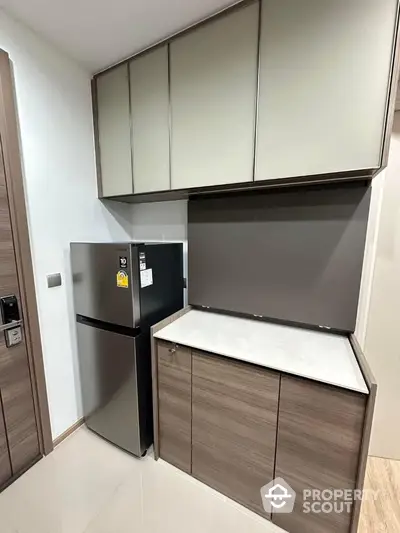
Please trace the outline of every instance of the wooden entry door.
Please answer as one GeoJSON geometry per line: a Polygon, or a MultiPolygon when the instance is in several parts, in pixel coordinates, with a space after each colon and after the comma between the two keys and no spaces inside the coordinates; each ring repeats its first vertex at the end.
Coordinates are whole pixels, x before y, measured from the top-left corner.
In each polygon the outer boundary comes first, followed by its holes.
{"type": "Polygon", "coordinates": [[[34,408],[33,391],[25,337],[20,296],[20,292],[10,213],[9,196],[8,196],[2,147],[0,146],[0,297],[15,295],[17,299],[22,322],[21,327],[22,339],[20,343],[9,347],[5,343],[4,320],[0,317],[0,488],[12,477],[16,476],[28,467],[40,456],[38,431],[34,408]]]}

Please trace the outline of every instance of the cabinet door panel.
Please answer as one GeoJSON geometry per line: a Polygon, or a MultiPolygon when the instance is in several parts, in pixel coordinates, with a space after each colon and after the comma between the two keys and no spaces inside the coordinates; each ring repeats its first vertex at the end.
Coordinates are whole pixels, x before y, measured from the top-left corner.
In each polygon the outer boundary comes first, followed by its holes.
{"type": "Polygon", "coordinates": [[[132,177],[130,121],[128,67],[126,63],[101,75],[97,79],[97,111],[102,189],[103,197],[117,195],[131,194],[133,192],[132,177]]]}
{"type": "Polygon", "coordinates": [[[293,514],[273,514],[273,522],[288,531],[314,533],[349,533],[351,513],[307,514],[303,513],[303,490],[308,489],[355,489],[366,403],[366,396],[364,395],[289,376],[282,376],[279,413],[276,465],[276,477],[282,477],[297,493],[293,514]]]}
{"type": "Polygon", "coordinates": [[[159,425],[160,457],[168,462],[189,473],[191,473],[191,352],[188,348],[177,347],[169,343],[158,342],[157,346],[158,360],[159,413],[159,425]]]}
{"type": "Polygon", "coordinates": [[[260,488],[273,480],[279,385],[279,374],[253,366],[198,352],[193,352],[193,377],[192,464],[192,475],[228,496],[268,518],[262,507],[260,488]]]}
{"type": "Polygon", "coordinates": [[[133,128],[132,137],[134,193],[144,193],[170,189],[169,142],[169,97],[168,74],[168,49],[167,44],[133,60],[130,64],[130,83],[132,123],[133,128]]]}
{"type": "Polygon", "coordinates": [[[380,163],[382,140],[397,0],[302,0],[300,9],[298,0],[263,0],[262,9],[256,174],[256,180],[327,173],[378,167],[380,163]]]}
{"type": "Polygon", "coordinates": [[[11,466],[9,452],[8,447],[5,430],[4,421],[2,410],[0,405],[0,487],[6,483],[8,479],[10,479],[12,474],[11,470],[11,466]]]}
{"type": "Polygon", "coordinates": [[[255,105],[257,84],[258,2],[207,24],[173,41],[170,46],[172,136],[171,143],[172,189],[188,188],[249,181],[253,178],[255,105]]]}

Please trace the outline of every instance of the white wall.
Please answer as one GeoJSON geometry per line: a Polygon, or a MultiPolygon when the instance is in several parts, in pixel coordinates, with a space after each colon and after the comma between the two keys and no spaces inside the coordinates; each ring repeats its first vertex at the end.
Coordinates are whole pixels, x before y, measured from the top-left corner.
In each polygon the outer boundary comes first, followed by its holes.
{"type": "MultiPolygon", "coordinates": [[[[132,227],[132,238],[136,241],[175,241],[183,243],[184,255],[184,274],[187,279],[187,201],[182,200],[168,202],[141,204],[133,204],[132,227]]],[[[187,296],[185,293],[185,303],[187,303],[187,296]]]]}
{"type": "Polygon", "coordinates": [[[372,189],[365,248],[361,283],[356,325],[355,334],[362,349],[364,349],[367,329],[372,290],[374,272],[379,232],[379,228],[381,217],[383,192],[385,183],[386,169],[372,180],[372,189]]]}
{"type": "Polygon", "coordinates": [[[27,204],[35,278],[53,437],[58,436],[80,418],[81,412],[69,263],[69,242],[76,240],[130,240],[132,206],[116,203],[105,206],[97,200],[89,74],[23,26],[13,20],[0,10],[0,47],[8,52],[14,65],[17,104],[19,118],[27,204]],[[60,288],[47,289],[46,274],[61,271],[64,284],[60,288]]]}
{"type": "Polygon", "coordinates": [[[398,335],[400,324],[400,181],[400,112],[396,112],[391,140],[389,162],[382,185],[382,202],[379,220],[375,261],[372,278],[370,299],[365,334],[364,351],[378,382],[378,394],[374,419],[370,454],[400,460],[400,426],[399,422],[400,402],[400,346],[398,335]]]}

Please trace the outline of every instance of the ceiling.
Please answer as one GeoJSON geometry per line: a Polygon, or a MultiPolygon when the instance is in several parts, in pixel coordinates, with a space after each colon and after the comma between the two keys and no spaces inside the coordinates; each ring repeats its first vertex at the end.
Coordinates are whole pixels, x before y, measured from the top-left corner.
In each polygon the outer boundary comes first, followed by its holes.
{"type": "Polygon", "coordinates": [[[93,73],[113,64],[129,56],[187,26],[204,18],[237,1],[232,0],[63,0],[1,0],[1,4],[9,13],[34,30],[76,60],[93,73]]]}

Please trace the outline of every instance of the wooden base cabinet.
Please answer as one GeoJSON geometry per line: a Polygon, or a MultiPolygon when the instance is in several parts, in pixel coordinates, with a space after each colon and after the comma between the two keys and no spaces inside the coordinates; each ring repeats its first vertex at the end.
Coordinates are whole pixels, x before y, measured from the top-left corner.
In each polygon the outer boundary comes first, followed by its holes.
{"type": "Polygon", "coordinates": [[[154,353],[157,357],[157,390],[155,408],[155,456],[162,458],[227,496],[268,519],[290,533],[356,533],[361,502],[344,499],[336,492],[336,510],[304,507],[304,501],[322,503],[317,497],[304,496],[303,490],[316,491],[331,505],[326,491],[361,490],[363,483],[376,389],[374,381],[368,377],[369,395],[282,373],[248,363],[156,340],[154,353]],[[269,515],[264,511],[260,489],[277,478],[283,478],[297,494],[293,513],[269,515]]]}
{"type": "Polygon", "coordinates": [[[159,408],[159,427],[160,457],[166,461],[186,472],[191,473],[191,389],[192,373],[191,350],[169,343],[159,342],[157,347],[158,357],[158,386],[159,408]]]}
{"type": "Polygon", "coordinates": [[[225,358],[193,352],[192,463],[192,475],[202,481],[249,508],[265,516],[260,497],[260,488],[273,480],[279,386],[280,374],[225,358]]]}
{"type": "MultiPolygon", "coordinates": [[[[273,522],[287,531],[295,533],[349,533],[352,519],[352,512],[344,511],[340,513],[304,513],[303,504],[303,490],[307,489],[316,490],[355,489],[356,485],[367,397],[365,395],[298,378],[282,375],[281,387],[276,460],[276,477],[282,477],[297,493],[294,511],[290,514],[273,514],[273,522]]],[[[344,500],[337,500],[339,505],[344,500]]]]}

